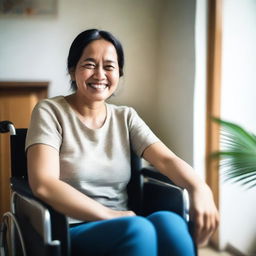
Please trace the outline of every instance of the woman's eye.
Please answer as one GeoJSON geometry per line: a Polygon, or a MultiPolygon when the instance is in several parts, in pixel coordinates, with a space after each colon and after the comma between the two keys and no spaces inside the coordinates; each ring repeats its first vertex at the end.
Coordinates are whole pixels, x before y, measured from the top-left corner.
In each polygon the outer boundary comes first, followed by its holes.
{"type": "Polygon", "coordinates": [[[105,65],[105,69],[109,71],[111,71],[115,69],[115,67],[111,65],[107,65],[106,67],[105,65]]]}
{"type": "Polygon", "coordinates": [[[82,66],[89,69],[91,69],[95,68],[95,65],[91,63],[87,63],[82,66]]]}

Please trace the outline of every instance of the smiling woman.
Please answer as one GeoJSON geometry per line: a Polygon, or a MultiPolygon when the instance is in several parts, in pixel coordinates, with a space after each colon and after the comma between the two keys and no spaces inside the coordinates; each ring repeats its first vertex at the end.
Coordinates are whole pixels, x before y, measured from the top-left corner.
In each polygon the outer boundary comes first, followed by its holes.
{"type": "Polygon", "coordinates": [[[206,242],[218,225],[218,213],[214,204],[210,189],[188,164],[178,157],[161,142],[139,116],[133,108],[109,104],[105,101],[114,93],[118,86],[119,78],[123,75],[124,57],[122,46],[118,40],[109,32],[92,29],[83,32],[76,37],[70,48],[68,59],[68,68],[74,93],[65,97],[59,96],[41,101],[34,109],[26,140],[26,146],[28,162],[28,173],[31,189],[36,196],[69,217],[71,242],[73,255],[108,255],[141,256],[172,255],[176,256],[195,255],[194,244],[186,221],[174,212],[159,211],[145,217],[137,216],[128,206],[127,186],[131,176],[131,151],[143,158],[153,165],[163,174],[170,178],[178,185],[187,189],[191,199],[191,215],[195,222],[195,239],[198,244],[206,242]]]}
{"type": "Polygon", "coordinates": [[[86,105],[93,107],[92,104],[96,104],[100,101],[104,101],[112,95],[116,89],[118,85],[119,79],[119,69],[118,65],[117,54],[114,46],[109,42],[103,39],[99,39],[90,43],[84,50],[74,70],[73,69],[70,73],[73,81],[76,81],[76,87],[77,87],[75,95],[77,99],[83,98],[83,104],[86,100],[86,105]]]}
{"type": "MultiPolygon", "coordinates": [[[[77,64],[82,57],[81,57],[83,52],[87,45],[96,40],[102,39],[110,43],[115,48],[115,52],[114,55],[117,55],[117,61],[119,72],[119,77],[123,76],[124,56],[123,49],[121,44],[118,39],[117,39],[111,34],[105,31],[101,31],[94,29],[90,29],[92,30],[87,30],[79,34],[75,39],[72,44],[70,48],[67,65],[69,73],[71,74],[75,71],[77,64]]],[[[71,82],[71,88],[74,90],[78,89],[77,88],[76,81],[72,78],[75,78],[71,76],[72,81],[71,82]]],[[[88,59],[88,61],[92,60],[92,66],[91,67],[95,66],[95,60],[93,59],[88,59]]]]}

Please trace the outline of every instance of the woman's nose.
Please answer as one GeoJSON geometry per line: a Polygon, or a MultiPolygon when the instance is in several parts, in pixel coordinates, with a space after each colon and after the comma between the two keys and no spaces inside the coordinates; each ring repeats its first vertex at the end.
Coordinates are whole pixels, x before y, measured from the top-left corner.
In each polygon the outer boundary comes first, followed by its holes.
{"type": "Polygon", "coordinates": [[[105,70],[101,67],[99,66],[94,69],[94,73],[93,77],[98,80],[103,80],[105,77],[105,70]]]}

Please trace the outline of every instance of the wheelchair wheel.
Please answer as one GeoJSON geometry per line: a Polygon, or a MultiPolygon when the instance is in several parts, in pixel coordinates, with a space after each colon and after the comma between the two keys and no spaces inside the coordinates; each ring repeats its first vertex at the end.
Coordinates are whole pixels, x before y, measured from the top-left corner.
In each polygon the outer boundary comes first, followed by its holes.
{"type": "Polygon", "coordinates": [[[6,212],[3,216],[0,229],[0,255],[3,256],[26,256],[26,253],[25,246],[21,231],[15,215],[10,212],[6,212]]]}

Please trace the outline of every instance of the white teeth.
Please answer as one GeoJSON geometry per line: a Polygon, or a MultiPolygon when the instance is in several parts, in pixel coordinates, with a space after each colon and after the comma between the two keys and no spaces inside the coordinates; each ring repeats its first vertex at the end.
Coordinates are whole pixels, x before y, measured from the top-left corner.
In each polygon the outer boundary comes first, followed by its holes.
{"type": "Polygon", "coordinates": [[[97,89],[105,89],[107,86],[104,84],[89,84],[90,87],[97,89]]]}

